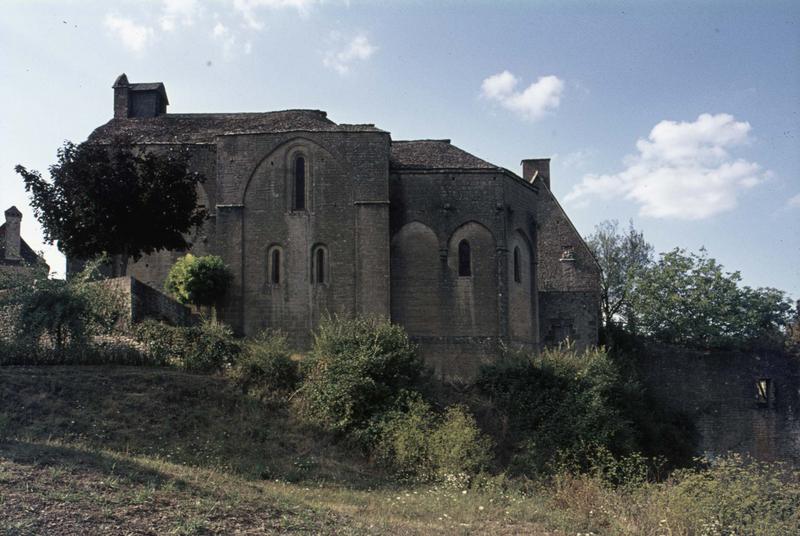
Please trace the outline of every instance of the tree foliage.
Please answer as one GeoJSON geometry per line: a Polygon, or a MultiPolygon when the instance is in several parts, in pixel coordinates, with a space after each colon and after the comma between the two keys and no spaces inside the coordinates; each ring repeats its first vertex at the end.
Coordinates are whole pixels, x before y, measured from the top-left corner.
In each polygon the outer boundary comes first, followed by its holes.
{"type": "Polygon", "coordinates": [[[166,291],[181,303],[199,306],[214,306],[224,297],[232,282],[233,276],[230,270],[225,264],[221,257],[212,255],[196,257],[190,253],[177,260],[171,268],[165,281],[164,287],[166,291]]]}
{"type": "Polygon", "coordinates": [[[87,260],[105,252],[123,259],[122,270],[128,257],[138,260],[142,255],[164,249],[181,250],[189,246],[185,235],[205,219],[205,211],[198,208],[196,188],[202,177],[188,169],[188,155],[184,150],[170,149],[161,154],[135,149],[123,139],[109,146],[95,145],[87,142],[77,145],[68,141],[58,150],[56,163],[49,168],[51,181],[45,180],[39,172],[17,165],[15,169],[23,177],[36,218],[41,222],[46,242],[58,241],[60,249],[69,256],[87,260]]]}
{"type": "Polygon", "coordinates": [[[644,238],[643,233],[635,229],[632,220],[626,232],[620,231],[617,220],[606,220],[595,226],[595,232],[586,239],[587,244],[601,267],[601,308],[606,327],[610,327],[613,322],[618,321],[629,328],[633,328],[634,313],[632,309],[632,298],[640,278],[647,268],[652,264],[653,248],[644,238]]]}
{"type": "Polygon", "coordinates": [[[782,338],[785,329],[792,317],[792,304],[784,292],[773,288],[755,288],[740,286],[741,276],[739,272],[724,272],[722,266],[703,249],[697,254],[677,248],[662,255],[658,262],[646,271],[641,278],[635,297],[638,324],[643,333],[662,342],[700,348],[737,348],[782,338]]]}

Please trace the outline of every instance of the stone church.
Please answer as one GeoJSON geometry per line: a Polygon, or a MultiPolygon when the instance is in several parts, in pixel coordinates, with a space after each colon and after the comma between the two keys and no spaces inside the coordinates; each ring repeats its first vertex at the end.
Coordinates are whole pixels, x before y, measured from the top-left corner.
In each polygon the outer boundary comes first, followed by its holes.
{"type": "MultiPolygon", "coordinates": [[[[193,253],[221,255],[236,277],[220,316],[238,332],[249,336],[267,327],[284,330],[298,349],[310,346],[313,329],[325,313],[381,315],[404,326],[439,375],[469,377],[506,347],[536,349],[570,339],[580,346],[596,345],[599,322],[599,266],[551,191],[549,159],[522,159],[522,176],[478,158],[443,139],[393,140],[390,133],[371,124],[337,124],[319,110],[292,110],[258,113],[167,114],[168,98],[163,83],[130,83],[124,73],[113,83],[114,118],[91,133],[88,141],[106,145],[122,134],[149,151],[177,144],[190,150],[192,167],[206,177],[197,196],[211,215],[194,240],[193,253]]],[[[160,252],[128,265],[130,275],[158,289],[179,252],[160,252]]]]}

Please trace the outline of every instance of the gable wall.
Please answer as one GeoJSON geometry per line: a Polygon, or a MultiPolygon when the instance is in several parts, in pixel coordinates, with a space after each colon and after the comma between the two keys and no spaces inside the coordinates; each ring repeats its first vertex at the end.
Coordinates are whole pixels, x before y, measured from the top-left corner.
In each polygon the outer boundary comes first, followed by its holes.
{"type": "Polygon", "coordinates": [[[593,257],[553,195],[541,180],[536,180],[540,193],[539,198],[537,230],[539,303],[540,307],[540,333],[542,344],[555,346],[567,337],[580,349],[597,344],[599,324],[599,285],[600,271],[593,257]]]}

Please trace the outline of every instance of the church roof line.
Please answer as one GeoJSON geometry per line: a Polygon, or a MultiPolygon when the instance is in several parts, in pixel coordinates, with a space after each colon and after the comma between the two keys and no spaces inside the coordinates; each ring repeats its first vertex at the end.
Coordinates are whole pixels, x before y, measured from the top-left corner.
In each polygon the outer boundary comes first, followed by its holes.
{"type": "Polygon", "coordinates": [[[283,111],[231,113],[169,113],[147,118],[122,118],[112,119],[96,129],[89,137],[89,141],[95,143],[109,143],[119,136],[129,137],[133,143],[213,143],[217,136],[229,134],[254,134],[298,131],[321,132],[385,132],[370,124],[356,125],[338,124],[327,118],[326,111],[303,109],[291,109],[283,111]]]}

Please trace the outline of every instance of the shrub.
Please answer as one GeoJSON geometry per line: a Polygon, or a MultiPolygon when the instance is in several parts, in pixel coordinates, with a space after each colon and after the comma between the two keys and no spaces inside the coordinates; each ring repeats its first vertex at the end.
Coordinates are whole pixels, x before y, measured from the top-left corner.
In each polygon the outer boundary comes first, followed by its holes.
{"type": "Polygon", "coordinates": [[[214,306],[224,297],[233,279],[233,275],[221,257],[212,255],[196,257],[190,253],[177,260],[170,270],[164,284],[165,291],[181,303],[199,306],[214,306]]]}
{"type": "Polygon", "coordinates": [[[662,490],[658,508],[664,513],[665,522],[671,533],[778,535],[795,535],[800,529],[800,472],[792,470],[781,464],[760,462],[743,458],[738,455],[731,455],[713,461],[707,469],[678,471],[662,490]]]}
{"type": "Polygon", "coordinates": [[[190,372],[210,373],[220,371],[231,366],[236,360],[240,352],[240,346],[229,327],[221,323],[206,321],[196,326],[184,327],[176,327],[152,320],[148,320],[134,327],[134,335],[144,348],[145,352],[152,361],[178,367],[190,372]]]}
{"type": "Polygon", "coordinates": [[[415,348],[402,328],[385,320],[360,318],[350,320],[336,317],[323,319],[316,335],[302,387],[303,399],[303,412],[306,418],[330,431],[350,434],[367,446],[373,441],[377,432],[376,426],[388,412],[405,408],[410,394],[419,380],[423,369],[422,361],[416,355],[415,348]]]}
{"type": "Polygon", "coordinates": [[[451,406],[441,415],[437,415],[426,402],[417,396],[408,403],[408,410],[392,412],[381,428],[381,435],[376,450],[379,459],[394,472],[403,478],[425,481],[433,480],[465,484],[491,461],[492,441],[480,431],[472,415],[462,406],[451,406]]]}
{"type": "Polygon", "coordinates": [[[299,381],[299,373],[297,363],[291,360],[287,337],[284,333],[265,330],[254,338],[247,340],[244,344],[242,353],[231,371],[231,376],[242,389],[247,392],[254,392],[264,398],[279,395],[295,389],[299,381]]]}
{"type": "Polygon", "coordinates": [[[492,441],[480,431],[473,417],[464,406],[450,406],[444,413],[430,437],[430,452],[438,478],[445,478],[452,475],[473,475],[487,466],[492,457],[492,441]]]}
{"type": "Polygon", "coordinates": [[[487,395],[508,421],[508,433],[502,440],[505,448],[511,450],[511,472],[524,473],[530,476],[548,471],[547,467],[555,458],[559,451],[566,451],[585,443],[595,443],[607,446],[615,453],[625,453],[634,450],[633,431],[629,423],[612,402],[612,394],[623,380],[610,358],[602,351],[592,350],[580,355],[568,348],[556,350],[547,350],[537,357],[511,356],[505,361],[483,368],[476,383],[481,392],[487,395]]]}
{"type": "Polygon", "coordinates": [[[90,311],[90,305],[87,297],[63,281],[55,280],[40,281],[34,288],[19,295],[20,306],[16,326],[15,339],[36,354],[43,345],[59,354],[65,351],[85,346],[88,338],[87,324],[90,311]]]}

